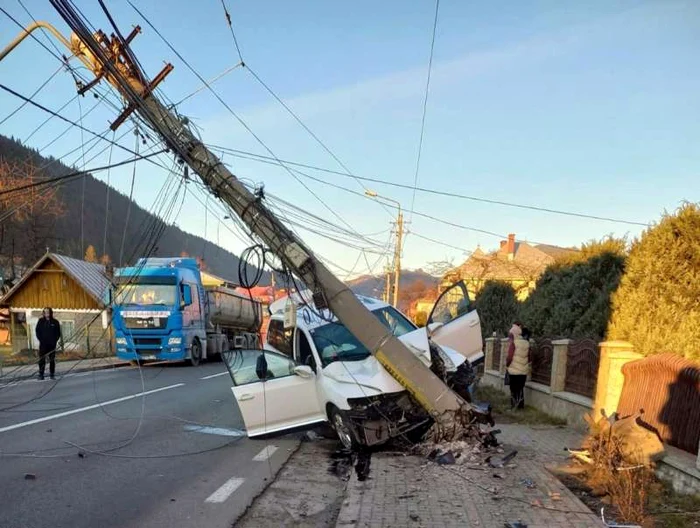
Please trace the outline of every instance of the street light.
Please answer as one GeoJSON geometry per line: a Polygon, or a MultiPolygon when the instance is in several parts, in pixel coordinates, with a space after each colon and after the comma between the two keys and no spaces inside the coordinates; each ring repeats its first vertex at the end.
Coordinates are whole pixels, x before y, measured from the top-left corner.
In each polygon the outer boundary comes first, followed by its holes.
{"type": "MultiPolygon", "coordinates": [[[[396,224],[397,228],[396,234],[397,236],[394,258],[394,280],[393,305],[398,308],[399,288],[401,269],[401,255],[402,247],[403,225],[403,215],[400,201],[380,195],[375,191],[367,189],[365,191],[365,195],[371,198],[391,202],[397,205],[398,213],[396,224]]],[[[387,303],[389,300],[389,292],[387,292],[387,303]]]]}

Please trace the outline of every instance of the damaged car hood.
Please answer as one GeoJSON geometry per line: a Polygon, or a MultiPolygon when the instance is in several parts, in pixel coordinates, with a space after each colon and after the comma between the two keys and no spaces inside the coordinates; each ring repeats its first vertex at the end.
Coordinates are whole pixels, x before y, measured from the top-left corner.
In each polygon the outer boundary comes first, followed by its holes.
{"type": "Polygon", "coordinates": [[[382,366],[374,356],[370,356],[365,359],[360,361],[337,361],[332,363],[323,369],[323,375],[338,382],[359,385],[384,393],[399,392],[405,390],[382,366]]]}

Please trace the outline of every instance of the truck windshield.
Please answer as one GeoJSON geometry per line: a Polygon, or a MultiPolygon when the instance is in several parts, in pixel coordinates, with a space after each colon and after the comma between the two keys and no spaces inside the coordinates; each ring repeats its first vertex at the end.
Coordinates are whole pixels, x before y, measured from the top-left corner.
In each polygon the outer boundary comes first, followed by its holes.
{"type": "Polygon", "coordinates": [[[175,285],[152,284],[124,284],[119,287],[115,295],[115,304],[120,305],[154,305],[173,306],[176,302],[176,289],[175,285]]]}
{"type": "MultiPolygon", "coordinates": [[[[371,354],[349,331],[345,326],[338,322],[332,322],[317,328],[311,331],[312,338],[321,358],[324,367],[336,361],[360,361],[365,359],[371,354]]],[[[372,312],[397,338],[417,328],[410,321],[398,311],[392,307],[388,306],[372,312]]]]}

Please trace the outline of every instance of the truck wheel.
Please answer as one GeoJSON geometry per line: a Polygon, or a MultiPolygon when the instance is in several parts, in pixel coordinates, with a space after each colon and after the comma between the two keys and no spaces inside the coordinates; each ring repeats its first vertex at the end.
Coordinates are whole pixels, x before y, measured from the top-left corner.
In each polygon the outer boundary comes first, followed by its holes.
{"type": "Polygon", "coordinates": [[[198,339],[195,339],[192,341],[190,357],[188,361],[191,366],[197,366],[200,364],[202,357],[202,352],[201,345],[198,339]]]}
{"type": "Polygon", "coordinates": [[[345,413],[337,408],[333,408],[331,412],[331,425],[335,431],[343,447],[349,450],[355,450],[359,448],[360,444],[355,427],[345,413]]]}

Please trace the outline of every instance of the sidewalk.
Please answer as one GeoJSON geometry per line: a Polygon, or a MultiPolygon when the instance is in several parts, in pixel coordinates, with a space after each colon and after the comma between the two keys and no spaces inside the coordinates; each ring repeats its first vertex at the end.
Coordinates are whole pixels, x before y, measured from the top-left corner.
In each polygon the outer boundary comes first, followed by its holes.
{"type": "MultiPolygon", "coordinates": [[[[66,374],[121,367],[129,365],[129,362],[113,357],[106,357],[102,358],[92,358],[80,360],[61,361],[56,363],[56,375],[61,376],[66,374]]],[[[0,383],[15,381],[31,378],[37,376],[38,372],[38,367],[36,361],[35,363],[24,365],[4,366],[0,362],[0,383]]],[[[47,363],[46,370],[46,375],[48,378],[49,367],[47,363]]]]}
{"type": "MultiPolygon", "coordinates": [[[[581,435],[566,428],[505,424],[497,426],[503,431],[499,437],[506,454],[515,448],[519,451],[513,462],[514,466],[496,470],[480,464],[477,470],[474,464],[440,466],[420,456],[405,456],[387,453],[376,453],[372,455],[370,478],[361,483],[354,474],[350,480],[336,526],[365,528],[432,527],[503,527],[506,522],[520,521],[530,528],[583,528],[603,526],[602,522],[544,467],[566,460],[565,447],[577,447],[582,439],[581,435]]],[[[480,454],[477,462],[482,462],[487,455],[480,454]]]]}

